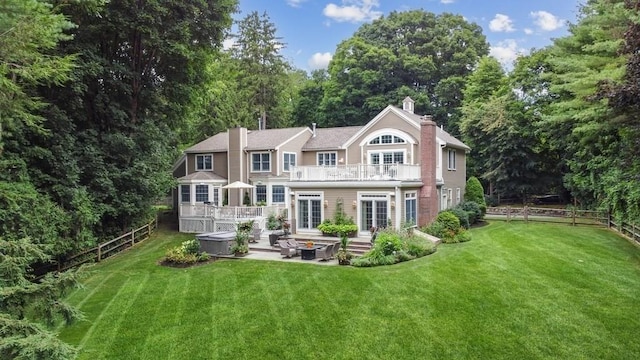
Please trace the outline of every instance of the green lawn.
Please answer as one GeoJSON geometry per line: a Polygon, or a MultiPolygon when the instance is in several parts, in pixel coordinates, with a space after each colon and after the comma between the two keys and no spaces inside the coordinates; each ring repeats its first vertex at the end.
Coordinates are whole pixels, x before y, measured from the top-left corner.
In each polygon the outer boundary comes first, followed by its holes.
{"type": "Polygon", "coordinates": [[[226,260],[188,269],[163,268],[155,264],[167,248],[193,236],[162,232],[138,247],[95,266],[84,287],[70,296],[70,301],[80,307],[88,319],[61,331],[61,338],[80,347],[80,359],[546,359],[640,359],[640,249],[607,230],[554,224],[495,223],[473,230],[473,241],[464,244],[441,245],[435,254],[416,260],[387,267],[358,268],[247,260],[226,260]]]}

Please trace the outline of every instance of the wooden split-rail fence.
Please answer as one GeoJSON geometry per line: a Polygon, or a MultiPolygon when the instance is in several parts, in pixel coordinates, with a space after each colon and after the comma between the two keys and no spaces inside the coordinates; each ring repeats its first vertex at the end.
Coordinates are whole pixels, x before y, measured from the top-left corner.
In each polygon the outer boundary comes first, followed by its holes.
{"type": "Polygon", "coordinates": [[[94,247],[84,250],[81,252],[58,260],[56,264],[45,272],[58,271],[64,271],[81,265],[90,262],[99,262],[149,238],[156,229],[158,224],[157,216],[146,224],[136,229],[130,231],[111,240],[103,242],[94,247]]]}

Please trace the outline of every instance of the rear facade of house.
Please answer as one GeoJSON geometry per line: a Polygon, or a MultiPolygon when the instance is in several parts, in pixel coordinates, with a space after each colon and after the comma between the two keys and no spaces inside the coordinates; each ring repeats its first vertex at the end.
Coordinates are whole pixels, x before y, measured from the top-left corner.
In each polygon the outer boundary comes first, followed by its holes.
{"type": "Polygon", "coordinates": [[[173,174],[179,184],[172,197],[182,232],[214,231],[201,226],[211,213],[207,208],[215,209],[224,206],[239,207],[249,199],[250,204],[264,207],[269,212],[285,211],[295,233],[320,234],[316,227],[326,219],[331,219],[339,206],[356,222],[360,235],[368,234],[372,227],[397,227],[409,225],[426,225],[435,217],[438,211],[455,206],[462,201],[466,179],[466,155],[470,148],[440,128],[427,116],[413,114],[414,102],[406,97],[401,108],[389,105],[365,125],[333,128],[304,127],[280,129],[250,130],[243,128],[229,129],[188,148],[176,163],[173,174]],[[223,186],[239,180],[249,186],[245,189],[224,189],[223,186]]]}

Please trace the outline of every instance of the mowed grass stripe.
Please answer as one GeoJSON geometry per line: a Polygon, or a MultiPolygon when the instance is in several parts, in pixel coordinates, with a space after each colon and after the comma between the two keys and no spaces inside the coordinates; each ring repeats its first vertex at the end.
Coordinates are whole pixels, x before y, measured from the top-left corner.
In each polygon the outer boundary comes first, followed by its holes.
{"type": "MultiPolygon", "coordinates": [[[[117,295],[118,286],[136,286],[128,278],[150,277],[135,302],[141,310],[127,315],[130,320],[121,320],[120,328],[129,326],[132,330],[118,335],[131,340],[118,342],[120,349],[100,348],[100,333],[94,330],[78,358],[141,359],[225,359],[229,358],[298,359],[332,358],[349,359],[452,359],[515,359],[600,358],[637,359],[640,352],[635,336],[640,330],[640,257],[638,248],[608,231],[594,228],[575,228],[565,225],[496,222],[472,231],[474,239],[469,243],[440,246],[436,253],[421,259],[382,268],[318,267],[292,263],[238,260],[217,262],[188,269],[168,269],[155,265],[166,249],[192,236],[167,233],[122,255],[119,260],[129,265],[100,264],[95,268],[113,270],[113,274],[83,306],[88,318],[95,319],[101,310],[93,305],[117,295]]],[[[78,338],[72,334],[78,325],[62,330],[61,337],[66,340],[78,338]]],[[[110,276],[110,272],[97,271],[94,276],[110,276]]],[[[98,286],[97,278],[87,286],[98,286]]]]}

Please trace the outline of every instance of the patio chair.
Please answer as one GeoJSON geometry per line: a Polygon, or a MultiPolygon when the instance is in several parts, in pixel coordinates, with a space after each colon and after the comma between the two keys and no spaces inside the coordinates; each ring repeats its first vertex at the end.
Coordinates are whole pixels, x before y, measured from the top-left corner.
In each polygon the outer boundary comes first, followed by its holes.
{"type": "Polygon", "coordinates": [[[340,242],[335,242],[333,243],[333,247],[331,250],[331,258],[332,260],[336,258],[336,255],[340,249],[340,242]]]}
{"type": "Polygon", "coordinates": [[[280,254],[289,258],[296,255],[297,251],[296,246],[291,246],[291,244],[286,240],[278,240],[278,243],[280,247],[280,254]]]}
{"type": "Polygon", "coordinates": [[[334,244],[330,244],[320,249],[316,249],[316,258],[320,259],[322,261],[326,261],[330,259],[333,252],[334,244]]]}

